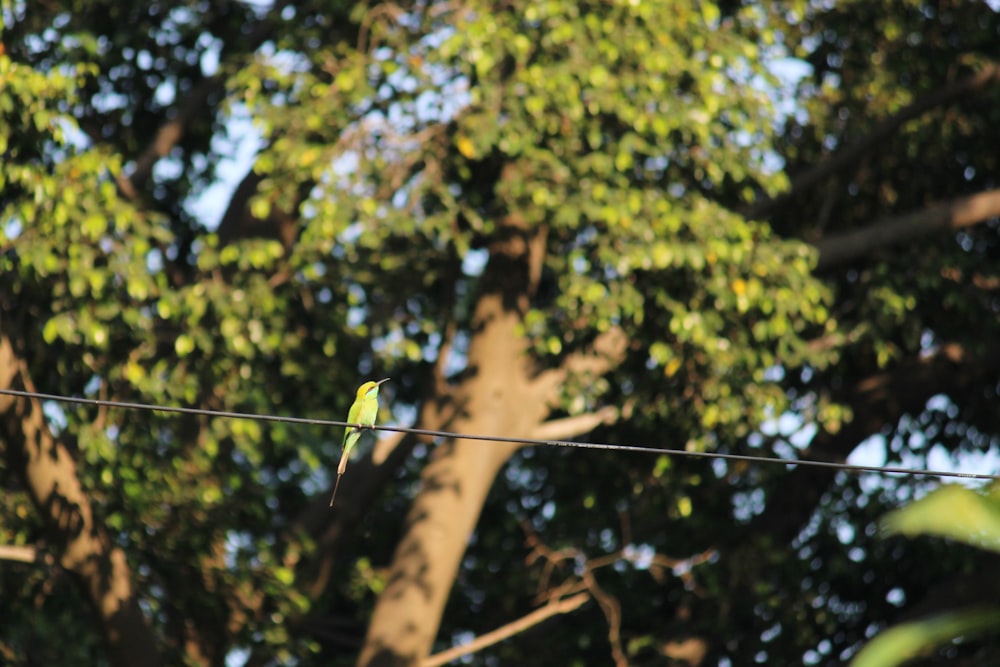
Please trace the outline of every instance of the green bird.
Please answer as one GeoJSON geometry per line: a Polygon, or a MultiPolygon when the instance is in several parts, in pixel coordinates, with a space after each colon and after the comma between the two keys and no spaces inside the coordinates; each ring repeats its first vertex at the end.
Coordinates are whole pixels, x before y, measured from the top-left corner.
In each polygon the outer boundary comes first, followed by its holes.
{"type": "Polygon", "coordinates": [[[367,381],[358,388],[355,400],[349,410],[347,422],[361,426],[345,427],[342,456],[338,466],[336,483],[330,501],[330,507],[333,506],[337,490],[341,477],[345,472],[350,452],[359,440],[364,427],[370,427],[374,425],[378,411],[378,394],[380,385],[391,378],[386,378],[377,382],[367,381]]]}

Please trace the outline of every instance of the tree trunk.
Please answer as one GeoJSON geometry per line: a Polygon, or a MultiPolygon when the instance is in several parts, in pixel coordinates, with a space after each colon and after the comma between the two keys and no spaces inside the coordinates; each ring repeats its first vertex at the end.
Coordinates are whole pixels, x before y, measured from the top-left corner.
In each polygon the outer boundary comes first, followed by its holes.
{"type": "MultiPolygon", "coordinates": [[[[422,474],[422,486],[407,518],[403,536],[394,555],[387,586],[377,602],[358,665],[378,667],[416,665],[429,654],[459,565],[497,472],[520,445],[458,440],[440,444],[422,474]]],[[[474,312],[467,370],[454,396],[463,413],[452,423],[456,432],[527,437],[546,419],[549,409],[532,380],[535,374],[518,330],[538,277],[545,244],[544,232],[529,232],[516,220],[506,220],[490,250],[490,259],[481,281],[482,291],[474,312]]]]}
{"type": "MultiPolygon", "coordinates": [[[[10,466],[21,476],[45,526],[57,562],[73,576],[96,611],[102,633],[108,645],[111,664],[122,667],[145,665],[152,667],[162,664],[155,637],[139,608],[124,551],[114,546],[107,532],[94,516],[92,505],[80,485],[74,460],[64,444],[53,437],[44,420],[39,400],[0,395],[0,437],[3,441],[10,466]]],[[[0,387],[35,391],[24,360],[17,355],[13,341],[6,335],[0,335],[0,387]]]]}

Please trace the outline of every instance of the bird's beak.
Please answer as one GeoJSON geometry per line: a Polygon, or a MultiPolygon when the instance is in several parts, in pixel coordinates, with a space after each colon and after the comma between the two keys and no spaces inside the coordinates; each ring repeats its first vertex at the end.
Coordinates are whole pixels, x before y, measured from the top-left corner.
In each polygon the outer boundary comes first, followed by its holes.
{"type": "Polygon", "coordinates": [[[383,383],[388,381],[392,378],[386,378],[377,382],[376,385],[379,386],[383,383]]]}

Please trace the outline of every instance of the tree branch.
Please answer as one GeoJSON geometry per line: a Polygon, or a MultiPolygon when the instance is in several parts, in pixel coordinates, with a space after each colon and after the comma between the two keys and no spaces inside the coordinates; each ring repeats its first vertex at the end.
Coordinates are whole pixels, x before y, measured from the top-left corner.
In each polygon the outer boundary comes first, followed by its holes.
{"type": "Polygon", "coordinates": [[[599,425],[612,423],[618,419],[620,410],[613,406],[606,406],[594,412],[557,419],[544,422],[534,429],[531,435],[533,439],[553,440],[570,438],[590,432],[599,425]]]}
{"type": "Polygon", "coordinates": [[[791,186],[788,191],[773,198],[760,200],[743,213],[747,218],[758,219],[770,216],[775,210],[830,176],[851,166],[866,154],[878,148],[881,143],[905,123],[936,107],[947,105],[965,96],[983,89],[1000,80],[1000,65],[990,63],[983,70],[964,79],[947,85],[923,97],[877,124],[870,133],[833,154],[823,161],[792,179],[791,186]]]}
{"type": "Polygon", "coordinates": [[[531,390],[539,401],[548,404],[554,404],[559,394],[559,390],[565,383],[568,377],[579,375],[601,376],[623,360],[629,338],[619,327],[614,327],[599,335],[590,346],[589,350],[576,352],[567,356],[558,367],[540,373],[531,383],[531,390]]]}
{"type": "Polygon", "coordinates": [[[816,272],[823,272],[866,256],[876,249],[902,243],[943,230],[958,229],[977,224],[993,217],[1000,216],[1000,188],[930,206],[907,214],[889,218],[857,230],[828,237],[816,244],[820,254],[816,272]]]}
{"type": "Polygon", "coordinates": [[[572,597],[549,603],[516,620],[479,637],[467,644],[451,648],[426,658],[421,663],[421,667],[439,667],[466,655],[472,654],[517,634],[555,615],[572,612],[591,599],[591,595],[587,592],[583,592],[572,597]]]}
{"type": "MultiPolygon", "coordinates": [[[[140,609],[124,551],[114,545],[105,528],[95,517],[92,505],[81,487],[75,462],[65,443],[53,437],[44,420],[41,403],[37,400],[3,395],[0,399],[0,437],[5,441],[9,465],[19,473],[49,535],[53,554],[59,564],[73,575],[97,613],[102,633],[108,645],[111,664],[123,667],[138,665],[158,666],[162,664],[155,637],[140,609]]],[[[25,361],[16,354],[14,342],[5,334],[0,334],[0,386],[35,391],[25,361]]]]}
{"type": "MultiPolygon", "coordinates": [[[[167,154],[180,142],[192,120],[204,113],[204,109],[211,96],[224,92],[224,78],[220,75],[203,78],[181,97],[178,105],[173,108],[168,119],[158,129],[152,140],[135,160],[135,167],[130,176],[120,175],[117,180],[120,191],[130,200],[137,201],[139,197],[139,192],[144,186],[157,162],[167,154]]],[[[271,34],[273,26],[270,19],[262,19],[253,29],[247,38],[250,52],[255,51],[271,34]]],[[[289,0],[278,0],[270,10],[271,16],[279,16],[284,7],[289,4],[289,0]]]]}
{"type": "Polygon", "coordinates": [[[34,564],[46,562],[47,563],[51,560],[46,553],[32,546],[20,545],[0,545],[0,560],[4,560],[34,564]]]}
{"type": "Polygon", "coordinates": [[[315,538],[317,545],[316,556],[305,563],[303,568],[296,576],[304,593],[312,599],[317,599],[327,588],[333,575],[337,554],[335,548],[341,538],[361,522],[377,496],[410,454],[417,441],[415,437],[404,438],[379,464],[374,461],[371,453],[352,463],[351,474],[344,476],[336,508],[332,511],[328,505],[329,493],[322,494],[314,500],[296,525],[315,538]]]}
{"type": "Polygon", "coordinates": [[[287,252],[293,246],[298,234],[298,207],[314,185],[311,181],[300,185],[295,208],[288,212],[272,205],[267,218],[262,220],[255,217],[249,209],[249,200],[256,192],[263,177],[251,169],[236,188],[216,231],[223,246],[242,239],[259,238],[278,240],[287,252]]]}
{"type": "MultiPolygon", "coordinates": [[[[380,492],[403,464],[419,439],[411,434],[399,434],[405,436],[379,448],[386,438],[381,439],[369,454],[352,464],[351,474],[345,477],[338,495],[344,502],[338,501],[335,511],[328,507],[328,492],[320,493],[297,519],[286,538],[290,540],[297,539],[297,535],[304,532],[316,541],[316,552],[303,559],[296,569],[296,584],[311,600],[316,600],[328,589],[337,559],[337,546],[344,535],[348,535],[360,523],[380,492]]],[[[446,410],[442,409],[449,401],[436,402],[433,398],[421,404],[418,422],[431,429],[444,429],[459,412],[458,408],[446,410]]],[[[273,662],[273,657],[263,648],[256,648],[248,658],[243,667],[258,667],[273,662]]],[[[244,606],[258,611],[267,605],[266,595],[244,606]]],[[[290,620],[292,627],[297,628],[310,620],[306,618],[290,620]]]]}
{"type": "MultiPolygon", "coordinates": [[[[891,371],[877,374],[858,382],[846,396],[854,417],[838,433],[820,432],[809,446],[808,452],[825,460],[844,461],[860,442],[889,423],[894,423],[905,414],[917,413],[924,409],[928,400],[938,394],[949,394],[968,389],[1000,373],[1000,351],[994,347],[982,354],[971,354],[961,345],[953,343],[941,346],[933,355],[912,360],[891,371]]],[[[768,494],[766,509],[748,527],[749,534],[767,534],[778,544],[792,540],[811,515],[833,477],[828,470],[810,467],[799,467],[784,477],[780,485],[768,494]]]]}
{"type": "Polygon", "coordinates": [[[135,201],[139,199],[139,192],[144,186],[157,162],[168,154],[182,139],[191,120],[201,114],[210,96],[223,90],[223,79],[219,75],[201,79],[193,88],[181,98],[181,103],[176,108],[170,119],[161,125],[153,139],[135,160],[135,167],[130,176],[118,175],[118,186],[128,199],[135,201]]]}

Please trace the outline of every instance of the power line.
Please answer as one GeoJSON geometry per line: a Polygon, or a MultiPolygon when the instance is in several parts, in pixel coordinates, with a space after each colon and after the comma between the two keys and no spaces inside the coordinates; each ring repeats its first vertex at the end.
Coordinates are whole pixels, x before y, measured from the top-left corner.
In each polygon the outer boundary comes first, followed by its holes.
{"type": "Polygon", "coordinates": [[[142,410],[248,420],[320,426],[355,427],[452,439],[460,439],[490,442],[620,451],[639,453],[713,459],[793,466],[806,466],[828,468],[854,473],[865,472],[983,480],[1000,480],[1000,475],[917,469],[891,466],[871,466],[804,459],[784,459],[761,456],[692,451],[676,449],[604,443],[507,437],[503,436],[468,434],[400,426],[375,425],[371,427],[335,420],[213,410],[75,397],[0,388],[0,394],[57,402],[89,405],[101,407],[142,410]]]}

